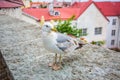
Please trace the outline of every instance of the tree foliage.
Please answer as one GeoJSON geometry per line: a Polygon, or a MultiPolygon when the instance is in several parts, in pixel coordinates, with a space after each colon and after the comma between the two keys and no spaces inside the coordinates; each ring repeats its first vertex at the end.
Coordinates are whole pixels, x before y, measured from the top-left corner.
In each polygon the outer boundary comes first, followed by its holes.
{"type": "Polygon", "coordinates": [[[82,36],[82,29],[78,29],[76,26],[72,26],[72,22],[75,17],[76,16],[72,16],[72,17],[64,21],[60,20],[59,20],[57,25],[56,26],[56,27],[58,31],[58,32],[65,33],[69,35],[76,36],[74,37],[78,37],[82,36]]]}

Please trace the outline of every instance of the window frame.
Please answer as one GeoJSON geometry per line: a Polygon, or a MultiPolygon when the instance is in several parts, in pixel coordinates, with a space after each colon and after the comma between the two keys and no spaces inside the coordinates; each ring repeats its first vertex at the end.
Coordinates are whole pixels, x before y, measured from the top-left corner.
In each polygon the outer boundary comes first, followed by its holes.
{"type": "Polygon", "coordinates": [[[115,44],[115,40],[111,40],[111,45],[114,46],[115,44]]]}
{"type": "Polygon", "coordinates": [[[97,35],[101,35],[102,33],[102,27],[96,27],[94,30],[94,34],[97,35]]]}
{"type": "Polygon", "coordinates": [[[112,25],[116,25],[116,23],[117,19],[113,19],[112,21],[112,25]]]}
{"type": "Polygon", "coordinates": [[[83,36],[87,35],[87,28],[82,28],[82,34],[83,36]]]}
{"type": "Polygon", "coordinates": [[[111,36],[115,36],[116,32],[116,30],[112,30],[111,32],[111,36]]]}

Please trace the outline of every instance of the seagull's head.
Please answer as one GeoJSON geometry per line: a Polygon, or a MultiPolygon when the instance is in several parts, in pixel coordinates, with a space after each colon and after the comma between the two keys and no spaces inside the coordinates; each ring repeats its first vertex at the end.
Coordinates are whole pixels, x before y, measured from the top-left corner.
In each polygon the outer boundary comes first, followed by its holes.
{"type": "Polygon", "coordinates": [[[52,31],[56,32],[57,31],[53,24],[52,24],[48,22],[44,23],[44,25],[42,27],[42,31],[50,33],[52,31]]]}

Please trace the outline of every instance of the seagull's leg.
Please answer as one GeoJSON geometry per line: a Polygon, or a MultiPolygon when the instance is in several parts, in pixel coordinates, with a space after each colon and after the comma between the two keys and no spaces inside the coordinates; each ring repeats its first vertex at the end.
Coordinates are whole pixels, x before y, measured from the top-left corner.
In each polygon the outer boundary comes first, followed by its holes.
{"type": "Polygon", "coordinates": [[[57,65],[57,52],[54,57],[54,62],[53,63],[49,63],[49,67],[51,67],[55,65],[56,63],[57,65]]]}
{"type": "Polygon", "coordinates": [[[62,58],[61,53],[59,57],[59,63],[61,67],[62,64],[62,58]]]}
{"type": "Polygon", "coordinates": [[[55,59],[54,64],[58,63],[57,62],[57,52],[55,55],[55,59]]]}
{"type": "Polygon", "coordinates": [[[55,54],[55,61],[52,67],[53,70],[57,70],[61,69],[60,65],[58,65],[57,60],[57,54],[55,54]]]}

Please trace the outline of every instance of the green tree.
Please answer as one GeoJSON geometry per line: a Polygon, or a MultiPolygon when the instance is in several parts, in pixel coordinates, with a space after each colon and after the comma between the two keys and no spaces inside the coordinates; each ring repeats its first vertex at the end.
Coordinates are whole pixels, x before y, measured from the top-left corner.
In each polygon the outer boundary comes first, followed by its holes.
{"type": "Polygon", "coordinates": [[[56,27],[58,31],[58,32],[65,33],[69,35],[74,35],[72,36],[78,37],[82,36],[82,29],[79,29],[75,26],[73,26],[71,25],[73,20],[75,17],[76,16],[72,16],[72,17],[64,21],[60,20],[59,20],[57,25],[56,26],[56,27]]]}

